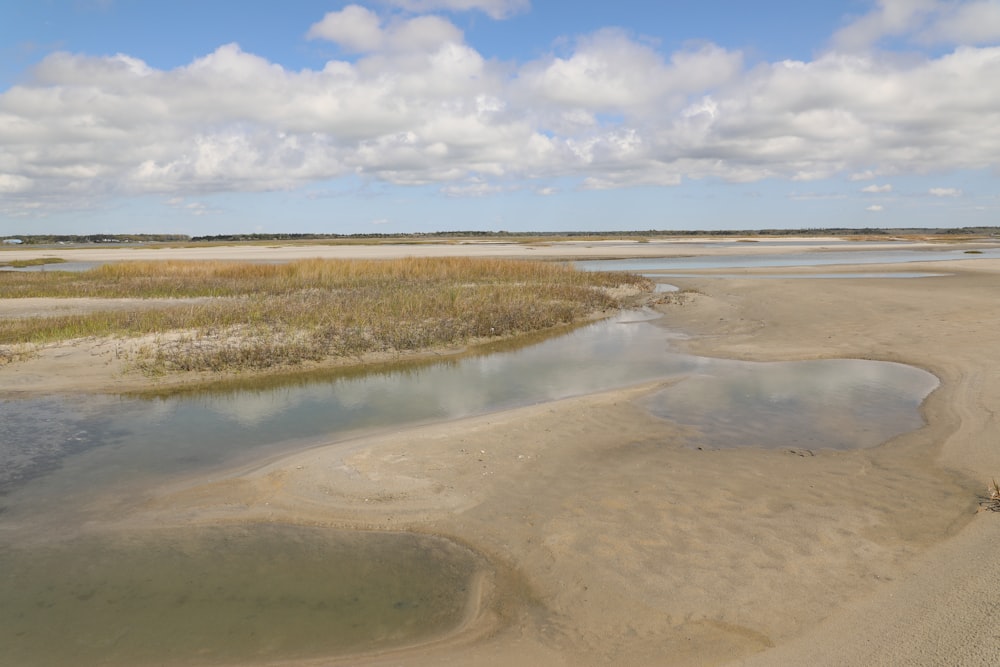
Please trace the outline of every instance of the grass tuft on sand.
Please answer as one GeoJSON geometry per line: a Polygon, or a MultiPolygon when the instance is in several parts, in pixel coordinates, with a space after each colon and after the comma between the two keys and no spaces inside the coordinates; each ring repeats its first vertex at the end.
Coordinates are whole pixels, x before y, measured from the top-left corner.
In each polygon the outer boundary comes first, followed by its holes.
{"type": "Polygon", "coordinates": [[[991,483],[987,488],[987,495],[981,499],[980,506],[984,509],[996,512],[1000,512],[1000,485],[994,478],[991,483]]]}

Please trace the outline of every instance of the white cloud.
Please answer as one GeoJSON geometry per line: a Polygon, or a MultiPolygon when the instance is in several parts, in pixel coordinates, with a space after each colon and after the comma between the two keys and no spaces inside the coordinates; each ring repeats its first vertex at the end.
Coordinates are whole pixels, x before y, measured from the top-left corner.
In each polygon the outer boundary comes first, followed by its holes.
{"type": "Polygon", "coordinates": [[[940,17],[919,34],[918,38],[931,43],[970,44],[986,44],[1000,39],[1000,3],[995,0],[981,0],[976,2],[943,4],[940,17]]]}
{"type": "Polygon", "coordinates": [[[872,11],[851,21],[832,37],[832,45],[837,51],[854,52],[868,50],[885,38],[898,38],[924,44],[989,44],[1000,38],[1000,3],[996,0],[878,0],[872,11]]]}
{"type": "Polygon", "coordinates": [[[32,179],[16,174],[6,174],[0,173],[0,193],[10,194],[22,192],[29,190],[33,183],[32,179]]]}
{"type": "Polygon", "coordinates": [[[567,57],[551,56],[528,64],[519,71],[517,81],[524,97],[536,104],[547,102],[561,109],[578,113],[582,110],[593,112],[632,113],[656,109],[660,112],[675,110],[687,100],[686,96],[694,92],[702,93],[733,79],[741,69],[742,54],[727,51],[714,45],[708,45],[693,51],[684,51],[673,54],[669,62],[649,46],[635,41],[619,29],[605,29],[579,40],[573,53],[567,57]]]}
{"type": "Polygon", "coordinates": [[[323,39],[337,43],[349,53],[370,53],[383,50],[400,52],[433,51],[445,44],[461,44],[464,38],[461,30],[445,19],[435,16],[420,16],[406,20],[394,20],[384,27],[379,16],[370,10],[357,5],[350,5],[339,11],[327,13],[321,21],[313,25],[306,34],[308,39],[323,39]]]}
{"type": "Polygon", "coordinates": [[[866,211],[873,212],[880,212],[884,210],[883,206],[879,205],[872,205],[868,207],[867,206],[866,211]]]}
{"type": "Polygon", "coordinates": [[[900,35],[912,31],[917,28],[938,3],[937,0],[878,0],[874,10],[852,21],[834,35],[832,41],[835,48],[844,51],[855,51],[867,49],[884,37],[900,35]]]}
{"type": "Polygon", "coordinates": [[[929,194],[936,197],[958,197],[962,195],[961,189],[951,188],[936,187],[929,190],[929,194]]]}
{"type": "Polygon", "coordinates": [[[379,49],[382,45],[384,38],[382,31],[380,18],[372,11],[357,5],[349,5],[339,11],[328,12],[322,20],[311,26],[307,34],[308,39],[323,39],[335,42],[351,52],[369,52],[379,49]]]}
{"type": "MultiPolygon", "coordinates": [[[[358,6],[349,6],[314,25],[309,34],[361,54],[354,61],[332,60],[320,69],[290,70],[229,43],[183,67],[163,70],[126,55],[103,57],[56,53],[45,58],[27,80],[0,93],[0,186],[6,211],[37,215],[56,208],[88,207],[110,195],[154,192],[197,200],[210,192],[280,190],[351,174],[397,184],[436,184],[447,195],[462,196],[509,190],[531,181],[525,189],[546,195],[557,178],[562,187],[613,188],[640,185],[676,185],[688,179],[715,178],[744,183],[768,179],[808,181],[840,174],[869,183],[861,192],[883,195],[892,188],[875,180],[908,174],[997,167],[1000,149],[1000,47],[962,47],[935,57],[900,59],[871,54],[827,53],[812,60],[763,63],[747,69],[740,54],[711,44],[667,54],[616,29],[578,38],[563,51],[520,64],[485,59],[450,21],[434,16],[378,16],[358,6]]],[[[883,26],[913,25],[915,13],[885,1],[883,26]]]]}
{"type": "Polygon", "coordinates": [[[423,12],[439,10],[460,11],[478,10],[483,12],[495,19],[503,19],[530,9],[530,0],[384,0],[388,4],[414,12],[423,12]]]}
{"type": "Polygon", "coordinates": [[[434,16],[421,16],[402,23],[390,31],[390,40],[394,49],[402,51],[432,51],[445,44],[461,44],[464,38],[461,31],[447,20],[434,16]]]}

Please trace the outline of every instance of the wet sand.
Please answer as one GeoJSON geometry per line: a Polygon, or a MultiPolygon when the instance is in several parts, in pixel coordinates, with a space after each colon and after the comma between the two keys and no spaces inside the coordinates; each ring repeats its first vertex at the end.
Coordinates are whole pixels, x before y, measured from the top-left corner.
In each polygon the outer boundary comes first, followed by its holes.
{"type": "MultiPolygon", "coordinates": [[[[677,304],[661,305],[663,327],[689,335],[677,344],[697,354],[755,360],[862,358],[910,363],[937,374],[942,384],[922,406],[928,425],[873,449],[841,452],[774,449],[699,450],[690,446],[690,432],[643,412],[635,400],[656,387],[643,386],[445,423],[410,428],[317,448],[277,460],[160,489],[116,525],[176,526],[271,521],[379,530],[408,530],[445,536],[483,553],[495,566],[475,589],[479,605],[460,632],[411,650],[341,660],[343,664],[438,665],[973,664],[1000,662],[1000,637],[994,621],[1000,592],[1000,571],[991,566],[1000,536],[1000,514],[976,511],[989,479],[1000,476],[1000,376],[994,371],[1000,344],[1000,314],[994,306],[1000,282],[1000,260],[978,260],[905,266],[952,275],[917,279],[827,279],[677,278],[670,281],[691,291],[677,304]]],[[[3,386],[24,366],[36,362],[34,377],[63,374],[57,358],[0,367],[3,386]]],[[[79,375],[78,388],[98,388],[111,363],[79,375]]],[[[21,387],[37,386],[22,372],[21,387]]]]}

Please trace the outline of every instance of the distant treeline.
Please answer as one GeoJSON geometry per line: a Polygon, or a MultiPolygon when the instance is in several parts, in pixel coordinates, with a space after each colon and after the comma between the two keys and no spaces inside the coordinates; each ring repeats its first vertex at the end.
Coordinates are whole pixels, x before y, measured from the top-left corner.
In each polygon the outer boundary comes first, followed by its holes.
{"type": "Polygon", "coordinates": [[[190,236],[178,234],[100,234],[78,235],[36,235],[14,235],[3,237],[3,241],[18,240],[25,244],[74,244],[119,243],[186,242],[190,240],[190,236]]]}
{"type": "Polygon", "coordinates": [[[26,245],[73,244],[172,243],[282,241],[391,240],[448,239],[464,238],[491,239],[547,237],[560,238],[634,238],[695,236],[716,237],[734,236],[749,237],[811,236],[860,236],[947,235],[1000,236],[1000,227],[963,227],[959,228],[902,229],[898,228],[814,228],[746,230],[643,230],[621,231],[553,231],[523,232],[497,231],[448,231],[388,234],[370,233],[345,234],[297,233],[264,233],[191,236],[179,234],[12,235],[1,238],[5,242],[19,242],[26,245]]]}

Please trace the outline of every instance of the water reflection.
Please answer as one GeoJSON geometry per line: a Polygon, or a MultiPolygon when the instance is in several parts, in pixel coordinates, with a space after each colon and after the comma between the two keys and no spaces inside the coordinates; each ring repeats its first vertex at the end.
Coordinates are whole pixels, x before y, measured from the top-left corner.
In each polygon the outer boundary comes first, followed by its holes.
{"type": "Polygon", "coordinates": [[[854,360],[822,360],[805,362],[746,363],[731,365],[716,374],[688,377],[646,399],[643,404],[654,414],[694,428],[698,434],[691,444],[706,448],[723,448],[740,446],[814,449],[821,448],[846,449],[875,447],[895,435],[919,428],[923,421],[918,409],[923,398],[937,386],[937,379],[928,373],[905,365],[854,360]]]}
{"type": "MultiPolygon", "coordinates": [[[[784,428],[785,421],[799,419],[811,422],[810,447],[844,447],[842,429],[824,427],[826,414],[848,415],[873,404],[880,407],[860,414],[858,432],[871,433],[875,441],[919,425],[916,421],[895,421],[894,414],[917,416],[916,407],[933,385],[933,377],[916,369],[877,362],[832,361],[806,364],[758,365],[679,354],[670,350],[668,332],[648,321],[652,314],[632,312],[512,351],[477,354],[441,362],[386,366],[372,372],[344,371],[309,377],[256,381],[241,389],[228,387],[153,397],[53,397],[35,400],[11,400],[0,403],[0,492],[12,490],[39,476],[29,509],[53,494],[61,496],[122,484],[123,479],[150,479],[239,464],[324,442],[341,440],[360,431],[419,422],[445,420],[684,375],[711,376],[712,380],[693,377],[664,394],[678,410],[659,414],[700,427],[707,434],[721,433],[728,415],[740,414],[734,396],[818,395],[827,387],[859,387],[837,404],[826,397],[808,405],[795,405],[776,413],[781,404],[771,399],[742,399],[742,416],[733,426],[755,423],[767,415],[772,434],[744,438],[745,443],[797,443],[806,427],[784,428]]],[[[20,504],[10,495],[3,504],[20,504]]]]}

